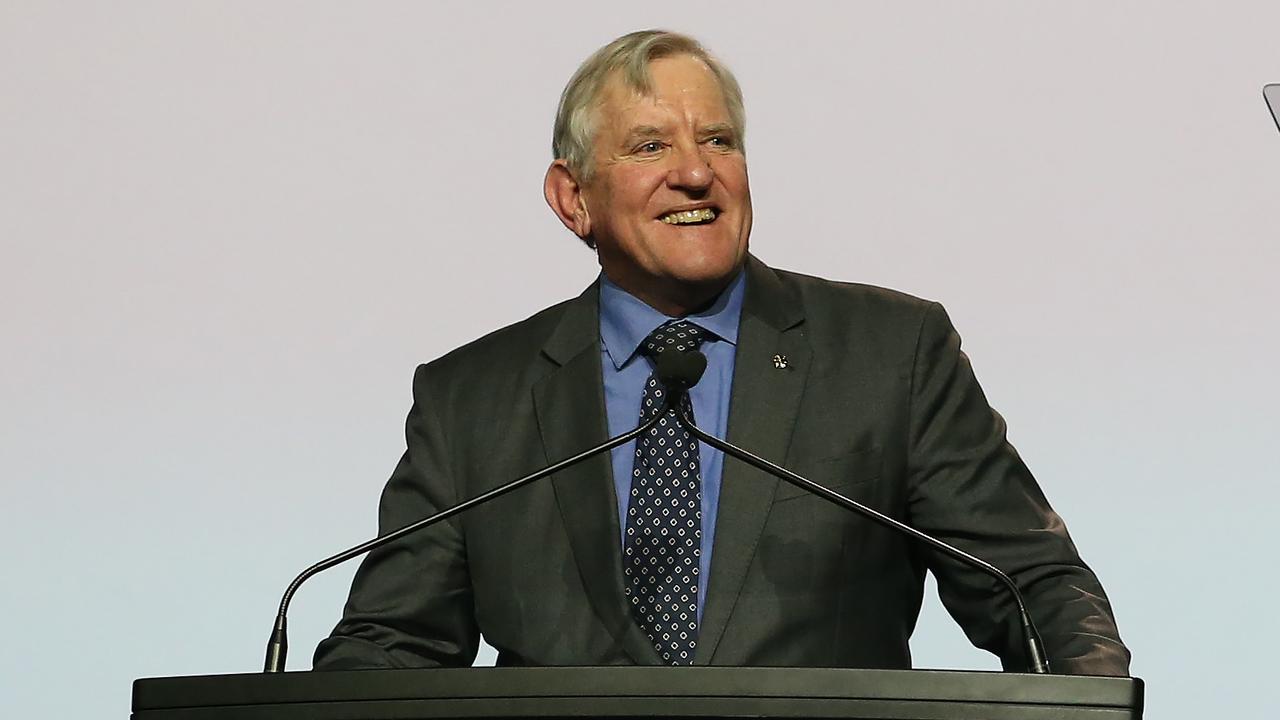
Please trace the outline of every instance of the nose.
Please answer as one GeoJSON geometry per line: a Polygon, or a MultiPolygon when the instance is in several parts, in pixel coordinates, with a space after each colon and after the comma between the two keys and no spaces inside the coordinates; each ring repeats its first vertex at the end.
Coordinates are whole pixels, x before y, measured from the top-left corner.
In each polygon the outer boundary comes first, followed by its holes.
{"type": "Polygon", "coordinates": [[[702,148],[698,144],[694,143],[677,149],[673,156],[673,165],[670,169],[667,182],[671,187],[693,192],[700,193],[708,189],[714,180],[715,173],[702,148]]]}

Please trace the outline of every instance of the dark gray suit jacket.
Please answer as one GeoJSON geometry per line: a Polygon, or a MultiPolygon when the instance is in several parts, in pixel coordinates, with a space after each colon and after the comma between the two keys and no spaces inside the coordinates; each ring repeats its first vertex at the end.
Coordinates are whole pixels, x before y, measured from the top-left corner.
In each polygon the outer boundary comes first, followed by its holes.
{"type": "MultiPolygon", "coordinates": [[[[1024,589],[1056,672],[1127,674],[1128,660],[1103,591],[1005,436],[1004,422],[988,405],[942,307],[892,291],[775,271],[750,257],[728,425],[728,440],[986,559],[1013,576],[1024,589]],[[787,356],[786,368],[775,368],[774,354],[787,356]]],[[[625,606],[616,505],[607,452],[551,479],[537,483],[367,557],[355,579],[342,621],[316,651],[316,669],[466,665],[474,659],[480,632],[499,652],[499,664],[573,665],[658,664],[658,657],[625,606]]],[[[1009,669],[1025,667],[1012,602],[994,581],[733,459],[726,459],[710,577],[695,664],[909,668],[909,641],[920,608],[926,568],[936,573],[944,604],[976,645],[998,654],[1009,669]]],[[[417,368],[407,426],[407,450],[383,493],[379,523],[383,533],[606,440],[596,287],[583,294],[417,368]]]]}

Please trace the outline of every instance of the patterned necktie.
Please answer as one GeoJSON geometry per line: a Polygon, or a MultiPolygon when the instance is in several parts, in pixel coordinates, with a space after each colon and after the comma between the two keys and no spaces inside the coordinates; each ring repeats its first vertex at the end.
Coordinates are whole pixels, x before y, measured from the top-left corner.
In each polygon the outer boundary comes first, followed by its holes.
{"type": "MultiPolygon", "coordinates": [[[[697,641],[697,605],[701,543],[701,483],[697,441],[679,423],[671,409],[655,426],[637,439],[624,546],[625,590],[633,617],[653,643],[664,662],[673,665],[691,665],[697,641]]],[[[682,320],[669,322],[654,330],[645,340],[640,351],[651,360],[663,352],[673,350],[681,352],[697,349],[703,340],[704,329],[682,320]]],[[[654,374],[650,374],[640,407],[640,423],[648,421],[660,409],[666,392],[654,374]]],[[[682,408],[692,421],[694,415],[687,393],[681,399],[682,408]]]]}

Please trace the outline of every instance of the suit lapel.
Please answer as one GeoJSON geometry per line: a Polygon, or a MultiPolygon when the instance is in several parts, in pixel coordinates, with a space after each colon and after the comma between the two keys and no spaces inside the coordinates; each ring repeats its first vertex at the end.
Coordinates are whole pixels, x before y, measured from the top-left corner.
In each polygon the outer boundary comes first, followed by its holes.
{"type": "MultiPolygon", "coordinates": [[[[800,303],[782,284],[774,272],[754,258],[748,258],[748,279],[740,325],[727,432],[727,441],[781,465],[785,460],[811,360],[810,348],[797,326],[804,320],[800,303]],[[785,368],[776,367],[774,355],[785,357],[785,368]]],[[[700,627],[695,664],[709,664],[737,601],[770,510],[779,479],[726,456],[724,464],[707,598],[700,627]]]]}
{"type": "MultiPolygon", "coordinates": [[[[632,619],[624,597],[617,508],[609,453],[602,453],[550,478],[579,572],[592,607],[618,643],[638,664],[656,664],[660,661],[654,647],[632,619]]],[[[549,462],[559,461],[607,439],[599,337],[598,285],[594,284],[570,305],[543,351],[558,367],[534,385],[534,405],[544,449],[549,462]]]]}

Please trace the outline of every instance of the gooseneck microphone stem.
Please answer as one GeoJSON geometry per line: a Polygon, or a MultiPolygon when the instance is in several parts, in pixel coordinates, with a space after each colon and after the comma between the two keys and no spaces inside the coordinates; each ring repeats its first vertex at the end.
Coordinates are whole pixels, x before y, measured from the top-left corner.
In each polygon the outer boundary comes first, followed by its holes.
{"type": "MultiPolygon", "coordinates": [[[[903,533],[928,546],[967,565],[980,569],[1006,585],[1014,598],[1019,614],[1029,663],[1034,673],[1049,673],[1042,641],[1028,613],[1023,595],[1014,580],[992,564],[871,508],[837,493],[756,455],[711,435],[696,426],[684,411],[677,398],[698,381],[705,366],[705,358],[696,369],[687,371],[674,362],[667,364],[672,370],[667,381],[668,401],[674,408],[680,424],[699,440],[724,453],[758,469],[769,473],[843,508],[859,514],[877,523],[903,533]]],[[[687,355],[702,355],[692,352],[687,355]]]]}
{"type": "Polygon", "coordinates": [[[610,450],[634,439],[656,425],[671,407],[673,394],[668,392],[659,411],[651,418],[634,429],[610,439],[596,446],[530,474],[512,481],[427,517],[324,559],[302,571],[288,586],[282,598],[267,648],[264,669],[266,673],[284,672],[287,653],[287,613],[292,597],[303,582],[318,573],[414,533],[574,465],[592,456],[610,450]]]}

